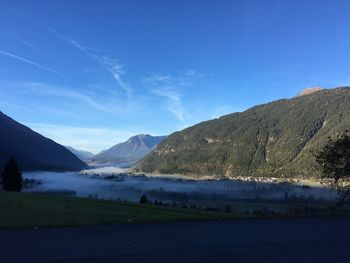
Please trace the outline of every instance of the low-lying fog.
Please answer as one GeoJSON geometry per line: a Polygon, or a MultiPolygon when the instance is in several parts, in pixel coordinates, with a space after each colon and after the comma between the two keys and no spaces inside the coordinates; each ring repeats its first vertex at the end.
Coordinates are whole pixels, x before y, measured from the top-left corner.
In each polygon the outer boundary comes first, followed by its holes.
{"type": "MultiPolygon", "coordinates": [[[[184,203],[189,204],[214,206],[219,203],[223,204],[233,200],[242,199],[278,199],[282,200],[286,198],[301,197],[309,200],[322,199],[328,200],[334,198],[335,194],[325,188],[305,186],[285,183],[274,183],[248,182],[228,180],[204,180],[202,181],[140,176],[123,176],[116,179],[99,179],[90,175],[95,173],[86,174],[69,172],[65,173],[49,172],[32,172],[23,174],[25,178],[32,178],[41,181],[42,183],[23,190],[29,192],[41,192],[72,195],[82,197],[125,200],[137,202],[142,194],[146,194],[148,198],[152,202],[156,200],[171,204],[177,203],[181,205],[184,203]]],[[[114,170],[107,167],[99,171],[105,175],[114,170]]]]}

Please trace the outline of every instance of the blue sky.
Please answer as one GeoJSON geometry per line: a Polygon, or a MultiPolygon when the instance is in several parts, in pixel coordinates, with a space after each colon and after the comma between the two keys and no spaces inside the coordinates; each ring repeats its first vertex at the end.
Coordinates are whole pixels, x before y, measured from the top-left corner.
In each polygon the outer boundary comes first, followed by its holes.
{"type": "Polygon", "coordinates": [[[282,98],[290,98],[306,87],[319,86],[329,88],[350,84],[350,28],[350,1],[295,0],[257,1],[248,0],[236,1],[177,0],[71,1],[28,1],[0,0],[0,110],[15,119],[62,144],[95,152],[100,151],[139,133],[150,133],[154,135],[163,135],[224,114],[244,110],[254,105],[282,98]]]}

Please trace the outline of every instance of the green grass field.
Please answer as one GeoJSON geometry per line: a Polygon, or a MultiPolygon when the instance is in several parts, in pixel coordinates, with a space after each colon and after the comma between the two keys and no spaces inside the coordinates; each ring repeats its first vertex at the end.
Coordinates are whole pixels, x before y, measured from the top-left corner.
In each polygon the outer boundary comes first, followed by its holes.
{"type": "Polygon", "coordinates": [[[179,221],[202,220],[217,220],[234,218],[235,214],[197,210],[176,208],[163,206],[149,205],[144,205],[126,202],[109,201],[92,199],[44,195],[38,195],[26,193],[20,193],[4,192],[0,191],[0,227],[18,227],[51,226],[66,226],[89,225],[132,223],[160,222],[179,221]]]}
{"type": "Polygon", "coordinates": [[[336,211],[332,211],[328,208],[328,204],[319,203],[309,204],[302,203],[291,207],[297,208],[297,213],[289,213],[286,209],[291,204],[280,202],[235,202],[231,203],[233,210],[229,213],[220,212],[169,207],[170,206],[160,206],[149,204],[138,204],[129,202],[111,201],[94,199],[70,197],[51,195],[6,192],[0,191],[0,227],[4,228],[56,226],[72,226],[132,223],[168,222],[181,221],[206,220],[221,220],[239,218],[258,218],[314,216],[350,216],[350,205],[348,204],[341,209],[336,211]],[[246,210],[252,210],[247,214],[246,210]]]}

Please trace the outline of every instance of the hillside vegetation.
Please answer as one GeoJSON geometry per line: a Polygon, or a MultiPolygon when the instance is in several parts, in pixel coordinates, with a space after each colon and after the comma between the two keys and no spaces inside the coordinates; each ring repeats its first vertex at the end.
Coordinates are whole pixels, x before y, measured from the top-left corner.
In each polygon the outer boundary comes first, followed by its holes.
{"type": "Polygon", "coordinates": [[[323,90],[290,99],[284,99],[251,108],[241,113],[235,113],[212,120],[204,122],[172,134],[137,164],[136,169],[145,172],[156,172],[166,174],[174,174],[172,173],[224,176],[267,176],[290,177],[300,176],[307,177],[316,176],[318,173],[313,154],[323,146],[329,136],[335,137],[350,127],[350,87],[344,87],[330,90],[323,90]]]}

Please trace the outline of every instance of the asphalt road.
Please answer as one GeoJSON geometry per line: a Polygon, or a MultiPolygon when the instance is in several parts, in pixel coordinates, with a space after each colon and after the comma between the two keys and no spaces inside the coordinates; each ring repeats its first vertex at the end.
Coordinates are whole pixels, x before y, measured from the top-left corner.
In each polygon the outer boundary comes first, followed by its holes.
{"type": "Polygon", "coordinates": [[[195,222],[106,226],[28,229],[0,229],[0,263],[15,262],[43,262],[47,263],[52,262],[159,262],[165,263],[176,262],[275,262],[282,263],[291,262],[295,263],[304,262],[310,263],[315,262],[350,262],[350,219],[334,218],[324,218],[320,219],[303,219],[243,220],[212,222],[195,222]]]}

